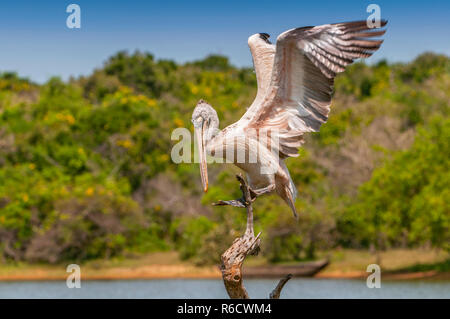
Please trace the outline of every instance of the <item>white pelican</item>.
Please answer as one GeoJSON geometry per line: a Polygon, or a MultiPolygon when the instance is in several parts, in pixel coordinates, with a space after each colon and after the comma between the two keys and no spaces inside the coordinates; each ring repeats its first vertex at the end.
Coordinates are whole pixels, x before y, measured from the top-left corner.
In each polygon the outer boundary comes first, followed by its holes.
{"type": "MultiPolygon", "coordinates": [[[[366,21],[358,21],[310,27],[305,27],[289,30],[279,35],[275,45],[271,44],[266,33],[255,34],[249,37],[248,42],[253,59],[258,88],[256,98],[240,120],[218,132],[219,121],[216,111],[204,101],[200,100],[195,108],[192,116],[199,153],[201,178],[204,191],[208,189],[206,154],[226,159],[227,151],[234,155],[231,161],[246,172],[249,185],[255,196],[275,190],[278,195],[288,204],[297,219],[297,214],[294,202],[297,194],[297,190],[284,161],[288,157],[298,157],[298,149],[303,143],[303,135],[308,132],[318,132],[321,125],[327,121],[330,108],[334,78],[356,59],[370,57],[380,46],[382,41],[367,38],[384,35],[385,30],[368,28],[366,21]],[[265,173],[262,167],[276,167],[272,172],[265,173]],[[261,142],[260,136],[268,136],[267,142],[261,142]]],[[[384,27],[387,22],[382,20],[379,27],[384,27]]]]}

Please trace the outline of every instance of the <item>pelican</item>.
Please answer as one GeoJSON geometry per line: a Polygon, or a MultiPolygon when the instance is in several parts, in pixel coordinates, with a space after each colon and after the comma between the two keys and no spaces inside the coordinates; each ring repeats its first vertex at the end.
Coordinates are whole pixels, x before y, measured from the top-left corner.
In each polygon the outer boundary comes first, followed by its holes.
{"type": "Polygon", "coordinates": [[[199,156],[201,180],[204,192],[208,190],[207,154],[216,157],[226,158],[226,154],[245,154],[245,157],[234,156],[231,162],[246,172],[247,181],[255,196],[275,191],[288,205],[297,219],[298,215],[295,206],[297,191],[284,161],[289,157],[297,157],[299,147],[304,143],[303,134],[310,132],[318,132],[321,125],[327,121],[330,109],[334,78],[356,59],[369,57],[379,48],[383,40],[368,38],[382,36],[386,30],[381,29],[388,21],[381,20],[378,28],[369,28],[366,21],[360,21],[304,27],[289,30],[279,35],[275,45],[269,41],[269,35],[265,33],[254,34],[247,39],[252,56],[257,82],[257,95],[240,120],[220,131],[217,113],[207,102],[200,100],[193,111],[192,117],[199,156]],[[263,143],[259,137],[267,135],[268,142],[263,143]],[[263,167],[273,167],[269,173],[263,171],[263,167]]]}

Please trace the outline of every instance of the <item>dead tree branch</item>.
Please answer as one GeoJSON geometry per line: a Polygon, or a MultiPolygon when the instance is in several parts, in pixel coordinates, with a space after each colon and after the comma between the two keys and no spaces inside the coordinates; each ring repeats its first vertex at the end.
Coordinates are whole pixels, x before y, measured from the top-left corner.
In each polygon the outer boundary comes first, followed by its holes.
{"type": "Polygon", "coordinates": [[[278,284],[271,293],[269,297],[271,299],[279,299],[281,292],[281,291],[286,283],[292,278],[292,274],[289,274],[285,276],[287,277],[281,279],[278,284]]]}
{"type": "MultiPolygon", "coordinates": [[[[246,230],[243,236],[236,238],[230,247],[222,254],[220,267],[225,287],[230,298],[235,299],[249,299],[249,296],[243,284],[243,278],[242,267],[244,260],[247,255],[257,255],[259,251],[260,241],[259,237],[261,233],[254,235],[253,220],[253,210],[252,203],[256,198],[255,194],[249,187],[244,179],[241,175],[236,175],[237,178],[240,183],[240,188],[242,192],[242,198],[236,200],[220,201],[212,205],[230,205],[235,207],[246,208],[247,212],[247,221],[246,230]]],[[[271,300],[279,298],[282,289],[285,284],[293,275],[288,275],[282,279],[270,295],[271,300]]]]}

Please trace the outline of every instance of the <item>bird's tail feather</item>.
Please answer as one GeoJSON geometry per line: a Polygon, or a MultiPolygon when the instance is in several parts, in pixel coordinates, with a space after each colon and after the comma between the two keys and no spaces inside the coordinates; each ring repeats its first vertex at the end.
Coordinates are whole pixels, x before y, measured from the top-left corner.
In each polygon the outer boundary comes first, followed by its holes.
{"type": "Polygon", "coordinates": [[[287,188],[286,191],[286,196],[284,199],[289,206],[293,212],[293,214],[296,220],[298,220],[298,214],[295,205],[295,199],[292,193],[291,192],[290,188],[287,188]]]}
{"type": "Polygon", "coordinates": [[[297,211],[295,206],[295,202],[297,195],[297,190],[295,185],[283,160],[280,160],[280,166],[283,170],[287,176],[289,180],[289,184],[285,186],[285,191],[283,195],[281,196],[289,206],[293,212],[295,218],[298,220],[298,216],[297,211]]]}

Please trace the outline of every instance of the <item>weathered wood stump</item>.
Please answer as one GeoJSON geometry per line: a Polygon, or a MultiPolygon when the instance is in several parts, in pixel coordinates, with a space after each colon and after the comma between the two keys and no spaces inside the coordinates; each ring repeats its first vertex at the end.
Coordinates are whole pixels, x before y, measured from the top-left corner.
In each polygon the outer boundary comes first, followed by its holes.
{"type": "MultiPolygon", "coordinates": [[[[257,197],[252,191],[244,179],[240,174],[236,176],[240,184],[240,188],[242,192],[242,198],[236,200],[220,201],[212,205],[230,205],[235,207],[246,208],[247,212],[247,221],[246,230],[243,236],[235,239],[230,247],[222,254],[220,267],[225,287],[230,298],[235,299],[249,299],[249,296],[243,284],[243,280],[242,265],[247,255],[257,255],[260,249],[260,241],[259,237],[261,233],[254,235],[253,218],[253,210],[252,203],[257,197]]],[[[293,275],[290,274],[281,280],[269,296],[272,299],[278,299],[282,289],[286,283],[293,275]]]]}

